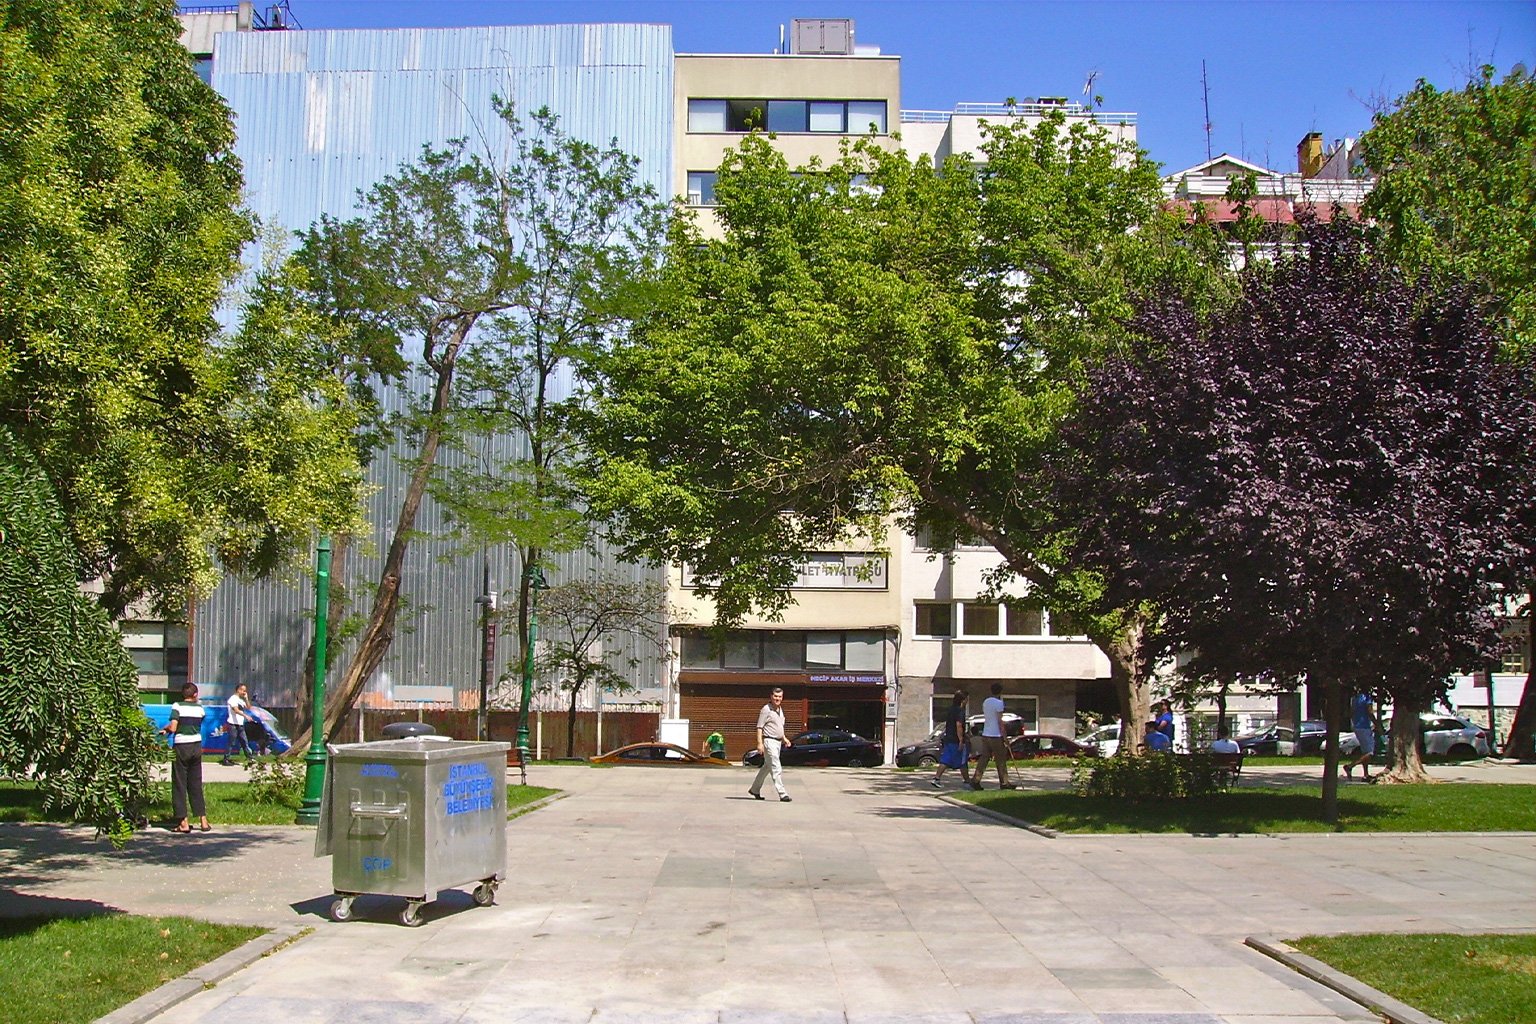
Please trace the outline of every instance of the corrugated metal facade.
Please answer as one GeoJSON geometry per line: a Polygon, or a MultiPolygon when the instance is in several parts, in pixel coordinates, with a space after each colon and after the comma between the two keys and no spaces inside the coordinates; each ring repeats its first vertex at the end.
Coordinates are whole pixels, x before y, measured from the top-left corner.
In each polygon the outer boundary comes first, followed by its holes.
{"type": "MultiPolygon", "coordinates": [[[[235,111],[249,204],[265,223],[298,231],[325,213],[344,218],[356,210],[356,194],[419,155],[422,146],[465,136],[494,155],[504,151],[505,135],[490,103],[493,95],[512,99],[522,111],[547,106],[559,116],[563,130],[598,145],[613,141],[639,159],[643,177],[665,197],[670,189],[673,54],[670,27],[651,25],[565,25],[427,29],[229,33],[216,38],[213,84],[235,111]]],[[[476,604],[486,558],[497,590],[514,593],[520,567],[510,547],[457,556],[447,543],[421,540],[413,545],[402,579],[403,606],[392,650],[370,687],[369,703],[381,703],[394,685],[453,686],[459,707],[477,702],[480,652],[476,604]]],[[[264,704],[295,705],[307,688],[301,666],[311,636],[312,582],[306,579],[287,584],[226,582],[195,614],[191,677],[201,683],[247,684],[264,704]]],[[[370,498],[368,550],[354,557],[346,577],[365,613],[409,473],[397,454],[380,456],[371,475],[379,490],[370,498]]],[[[601,567],[636,578],[658,574],[655,570],[619,566],[607,555],[581,553],[560,557],[551,583],[601,567]]],[[[639,685],[658,686],[663,670],[653,651],[626,652],[642,660],[631,676],[639,685]]],[[[444,526],[441,510],[428,498],[416,526],[429,535],[444,526]]],[[[515,642],[503,638],[498,651],[502,664],[515,654],[515,642]]],[[[502,437],[498,448],[519,443],[502,437]]]]}

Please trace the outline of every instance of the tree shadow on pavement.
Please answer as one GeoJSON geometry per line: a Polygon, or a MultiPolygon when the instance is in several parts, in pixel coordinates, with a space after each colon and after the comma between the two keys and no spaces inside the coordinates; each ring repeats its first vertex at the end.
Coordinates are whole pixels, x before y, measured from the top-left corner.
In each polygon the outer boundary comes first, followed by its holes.
{"type": "Polygon", "coordinates": [[[138,865],[163,866],[191,866],[231,859],[268,843],[287,843],[291,837],[281,833],[228,827],[206,833],[179,834],[153,827],[136,833],[120,850],[87,827],[32,823],[26,824],[0,823],[0,869],[9,885],[37,885],[58,881],[67,875],[87,868],[138,865]]]}
{"type": "Polygon", "coordinates": [[[54,897],[20,892],[8,887],[0,887],[0,936],[23,934],[44,925],[53,919],[64,917],[87,917],[124,913],[121,909],[97,901],[54,897]]]}

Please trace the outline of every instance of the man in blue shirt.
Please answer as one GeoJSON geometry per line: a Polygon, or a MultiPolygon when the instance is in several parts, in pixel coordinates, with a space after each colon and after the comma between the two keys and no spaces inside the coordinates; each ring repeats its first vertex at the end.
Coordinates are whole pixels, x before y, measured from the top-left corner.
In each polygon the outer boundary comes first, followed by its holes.
{"type": "Polygon", "coordinates": [[[1159,731],[1155,722],[1149,721],[1145,724],[1144,747],[1145,752],[1169,752],[1172,748],[1172,740],[1165,734],[1159,731]]]}
{"type": "Polygon", "coordinates": [[[1374,705],[1369,694],[1363,691],[1358,693],[1351,699],[1351,725],[1359,745],[1359,752],[1354,760],[1344,765],[1345,778],[1352,778],[1352,769],[1357,766],[1361,768],[1363,781],[1372,784],[1375,780],[1369,773],[1368,764],[1375,751],[1374,705]]]}

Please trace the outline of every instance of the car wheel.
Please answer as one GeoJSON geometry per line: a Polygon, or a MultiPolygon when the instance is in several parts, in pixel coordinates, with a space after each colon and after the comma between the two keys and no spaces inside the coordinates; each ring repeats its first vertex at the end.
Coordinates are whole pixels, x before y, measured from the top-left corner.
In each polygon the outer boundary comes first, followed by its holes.
{"type": "Polygon", "coordinates": [[[1477,756],[1476,751],[1474,747],[1465,743],[1457,743],[1450,748],[1448,752],[1449,757],[1457,759],[1470,759],[1477,756]]]}
{"type": "Polygon", "coordinates": [[[936,766],[938,762],[936,757],[929,754],[925,754],[918,759],[917,766],[924,768],[931,768],[936,766]]]}
{"type": "Polygon", "coordinates": [[[851,768],[859,768],[863,767],[863,760],[858,756],[853,756],[848,759],[847,766],[851,768]]]}

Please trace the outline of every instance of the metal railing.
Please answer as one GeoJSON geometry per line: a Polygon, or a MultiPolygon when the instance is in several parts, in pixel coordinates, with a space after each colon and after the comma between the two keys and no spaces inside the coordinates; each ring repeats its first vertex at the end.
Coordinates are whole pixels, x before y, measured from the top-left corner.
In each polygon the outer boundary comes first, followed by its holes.
{"type": "Polygon", "coordinates": [[[1136,124],[1138,114],[1131,112],[1110,112],[1095,110],[1076,102],[1048,103],[1033,101],[1010,105],[1002,103],[958,103],[953,110],[940,111],[928,110],[900,110],[899,120],[904,123],[948,123],[955,115],[1002,117],[1016,116],[1039,117],[1058,111],[1072,118],[1090,118],[1099,123],[1131,125],[1136,124]]]}

